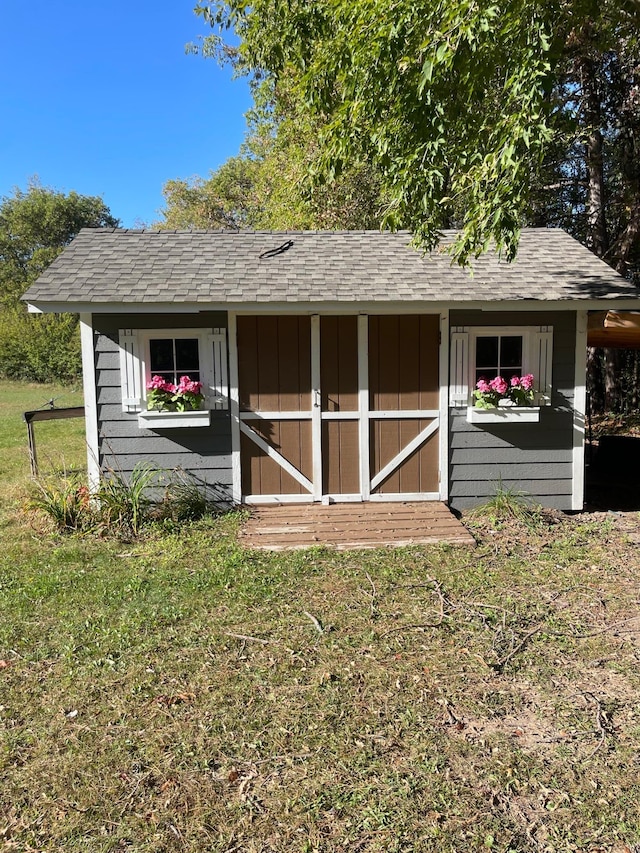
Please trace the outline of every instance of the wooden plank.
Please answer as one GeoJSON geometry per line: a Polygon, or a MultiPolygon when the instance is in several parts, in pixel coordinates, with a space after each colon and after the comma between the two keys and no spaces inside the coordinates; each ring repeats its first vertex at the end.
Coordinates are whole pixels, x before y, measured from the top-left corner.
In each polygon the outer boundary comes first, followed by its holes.
{"type": "Polygon", "coordinates": [[[322,404],[323,411],[358,411],[358,356],[357,345],[358,341],[357,316],[323,317],[320,320],[321,345],[320,343],[322,404]]]}
{"type": "Polygon", "coordinates": [[[357,420],[349,421],[336,420],[322,422],[323,448],[323,494],[353,494],[360,492],[359,453],[359,424],[357,420]]]}
{"type": "Polygon", "coordinates": [[[256,352],[258,379],[258,388],[257,405],[253,406],[256,410],[278,410],[280,406],[280,381],[279,360],[276,356],[279,351],[279,318],[270,316],[261,316],[256,319],[256,334],[257,348],[256,352]]]}
{"type": "MultiPolygon", "coordinates": [[[[381,517],[395,517],[401,514],[413,515],[417,517],[434,517],[443,516],[449,518],[453,517],[447,507],[435,501],[433,502],[410,502],[367,504],[361,503],[356,505],[348,504],[335,504],[328,506],[317,505],[307,507],[304,511],[319,517],[325,515],[332,518],[347,517],[352,518],[375,519],[381,517]]],[[[264,511],[271,513],[275,511],[284,514],[290,511],[297,515],[298,511],[282,507],[276,509],[270,508],[264,511]]]]}
{"type": "Polygon", "coordinates": [[[261,538],[268,536],[272,537],[277,535],[288,536],[305,535],[311,532],[315,535],[334,541],[341,539],[367,539],[373,541],[385,542],[391,537],[428,535],[435,536],[462,535],[458,526],[443,526],[423,527],[419,528],[415,525],[391,526],[373,532],[365,529],[360,536],[357,531],[347,525],[330,528],[323,528],[313,524],[309,525],[279,525],[265,526],[259,530],[250,527],[247,535],[255,536],[261,538]]]}
{"type": "Polygon", "coordinates": [[[422,315],[420,319],[420,408],[438,408],[439,404],[440,381],[439,356],[440,317],[436,314],[422,315]]]}
{"type": "MultiPolygon", "coordinates": [[[[278,402],[277,411],[288,411],[300,409],[300,375],[298,361],[300,355],[299,350],[299,326],[297,317],[278,317],[277,330],[277,348],[267,356],[273,359],[277,357],[278,383],[278,402]]],[[[262,357],[266,357],[266,353],[261,353],[262,357]]]]}
{"type": "Polygon", "coordinates": [[[84,406],[78,407],[54,408],[23,412],[23,418],[26,423],[51,420],[84,417],[85,413],[84,406]]]}
{"type": "Polygon", "coordinates": [[[328,507],[317,504],[255,507],[241,534],[241,541],[245,546],[262,550],[289,550],[322,545],[342,550],[350,549],[427,544],[443,542],[471,546],[475,544],[472,536],[444,505],[435,503],[361,504],[335,504],[328,507]]]}
{"type": "Polygon", "coordinates": [[[257,317],[238,316],[236,320],[237,326],[238,389],[240,410],[250,410],[258,407],[259,403],[258,357],[257,350],[257,317]]]}

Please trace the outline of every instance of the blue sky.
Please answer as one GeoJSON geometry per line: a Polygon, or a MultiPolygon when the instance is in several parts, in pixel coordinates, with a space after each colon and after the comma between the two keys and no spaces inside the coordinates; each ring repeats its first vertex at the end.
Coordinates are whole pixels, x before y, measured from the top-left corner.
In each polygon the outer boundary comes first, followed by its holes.
{"type": "Polygon", "coordinates": [[[30,178],[37,175],[43,185],[88,195],[100,195],[125,228],[157,222],[163,202],[161,189],[166,179],[204,175],[238,152],[245,130],[244,114],[252,104],[245,80],[232,80],[230,68],[221,69],[215,61],[185,54],[185,44],[207,33],[203,20],[193,14],[194,0],[57,0],[0,0],[0,196],[10,195],[16,186],[25,189],[30,178]]]}

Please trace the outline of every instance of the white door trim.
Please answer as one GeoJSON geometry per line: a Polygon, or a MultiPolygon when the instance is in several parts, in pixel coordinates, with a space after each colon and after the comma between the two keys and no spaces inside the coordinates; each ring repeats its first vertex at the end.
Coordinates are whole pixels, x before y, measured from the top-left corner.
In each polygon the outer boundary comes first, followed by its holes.
{"type": "Polygon", "coordinates": [[[321,394],[320,325],[320,316],[314,313],[311,317],[311,328],[310,332],[311,346],[311,415],[313,475],[313,484],[312,491],[314,501],[320,501],[322,497],[323,474],[322,469],[322,417],[321,394]]]}
{"type": "Polygon", "coordinates": [[[369,501],[371,489],[370,476],[370,451],[369,447],[370,437],[369,408],[369,360],[368,331],[369,317],[365,314],[360,314],[357,321],[358,367],[358,404],[359,426],[359,476],[361,501],[369,501]]]}

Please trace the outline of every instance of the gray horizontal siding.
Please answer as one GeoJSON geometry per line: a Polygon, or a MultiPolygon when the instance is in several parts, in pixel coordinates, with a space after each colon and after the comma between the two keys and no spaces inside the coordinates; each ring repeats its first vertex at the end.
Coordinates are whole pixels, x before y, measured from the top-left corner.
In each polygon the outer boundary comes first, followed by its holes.
{"type": "Polygon", "coordinates": [[[478,505],[494,495],[499,487],[519,492],[546,506],[562,509],[571,509],[573,449],[573,409],[575,366],[575,312],[487,312],[453,311],[450,318],[451,326],[553,326],[553,390],[551,406],[541,408],[539,423],[526,424],[468,424],[466,417],[466,408],[451,409],[449,432],[449,500],[454,508],[461,510],[478,505]]]}
{"type": "MultiPolygon", "coordinates": [[[[525,448],[508,445],[499,447],[483,448],[477,458],[481,459],[480,465],[503,466],[529,466],[538,464],[540,449],[535,447],[525,448]]],[[[478,463],[470,462],[471,456],[467,448],[451,449],[450,454],[450,465],[457,465],[475,467],[478,463]]],[[[545,454],[547,463],[555,465],[563,465],[568,463],[567,451],[563,448],[545,448],[545,454]]],[[[535,474],[531,479],[536,479],[535,474]]]]}
{"type": "Polygon", "coordinates": [[[215,487],[224,495],[231,497],[231,434],[229,412],[212,411],[210,426],[184,429],[152,430],[139,428],[137,415],[123,412],[119,360],[118,331],[122,328],[146,329],[183,328],[215,328],[227,326],[226,315],[220,312],[204,312],[197,315],[182,315],[178,318],[165,315],[94,315],[95,366],[97,393],[100,465],[103,470],[113,469],[127,477],[138,463],[149,463],[167,475],[174,470],[185,471],[198,481],[215,487]]]}

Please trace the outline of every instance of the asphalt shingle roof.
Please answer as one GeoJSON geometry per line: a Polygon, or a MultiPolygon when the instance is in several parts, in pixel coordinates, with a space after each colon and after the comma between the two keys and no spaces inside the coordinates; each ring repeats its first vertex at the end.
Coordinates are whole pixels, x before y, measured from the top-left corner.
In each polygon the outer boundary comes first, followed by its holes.
{"type": "MultiPolygon", "coordinates": [[[[562,230],[523,229],[517,261],[509,264],[490,252],[473,262],[473,273],[452,264],[449,256],[440,249],[425,256],[411,246],[408,232],[318,232],[144,231],[109,229],[84,229],[23,296],[26,301],[39,305],[67,303],[71,311],[73,304],[233,303],[366,302],[453,302],[519,300],[565,300],[639,298],[640,291],[562,230]]],[[[445,232],[443,242],[451,241],[454,232],[445,232]]]]}

